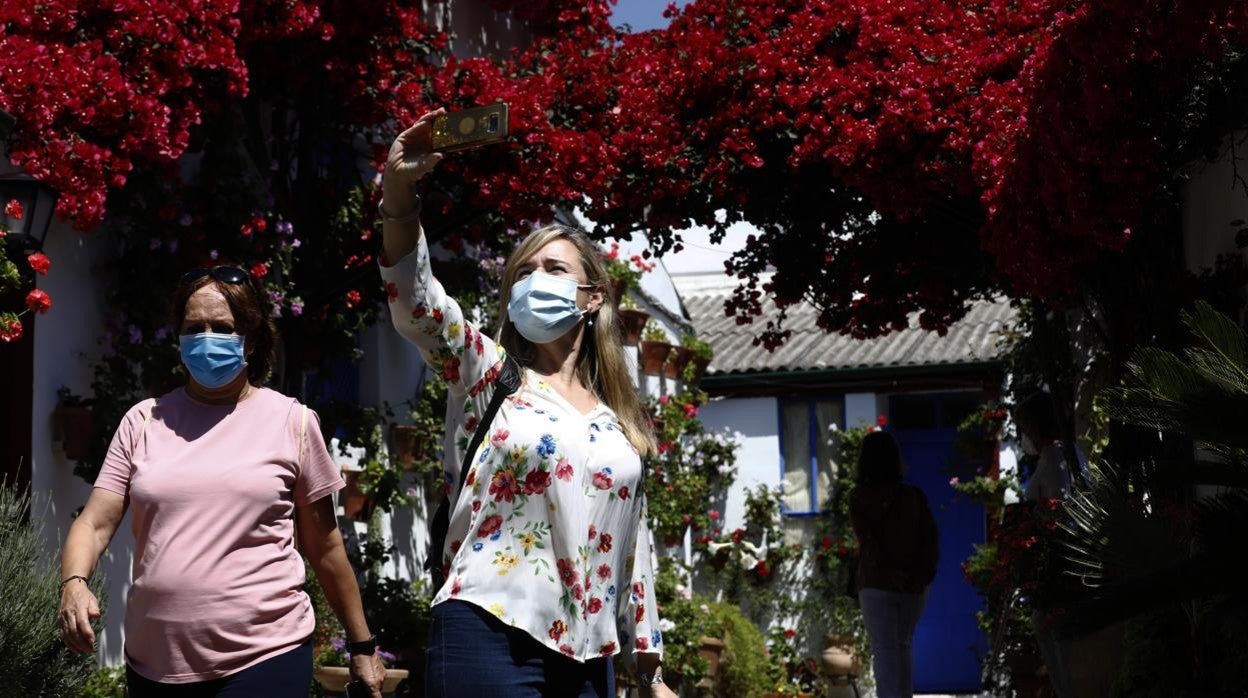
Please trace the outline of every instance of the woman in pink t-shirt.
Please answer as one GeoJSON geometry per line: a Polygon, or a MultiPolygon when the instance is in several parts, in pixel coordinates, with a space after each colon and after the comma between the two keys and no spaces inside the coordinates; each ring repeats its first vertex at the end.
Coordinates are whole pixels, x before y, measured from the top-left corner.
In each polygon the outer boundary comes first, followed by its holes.
{"type": "Polygon", "coordinates": [[[90,624],[101,612],[86,582],[128,509],[132,510],[136,546],[125,616],[125,648],[129,696],[305,697],[311,680],[313,609],[304,591],[304,553],[348,635],[352,674],[366,683],[377,698],[383,675],[366,622],[355,577],[343,547],[330,495],[344,484],[321,438],[317,416],[297,401],[262,386],[272,367],[275,329],[245,271],[231,267],[193,270],[184,277],[174,299],[182,359],[191,377],[186,387],[132,406],[118,428],[84,510],[71,527],[64,546],[59,621],[64,641],[77,652],[92,652],[95,638],[90,624]]]}

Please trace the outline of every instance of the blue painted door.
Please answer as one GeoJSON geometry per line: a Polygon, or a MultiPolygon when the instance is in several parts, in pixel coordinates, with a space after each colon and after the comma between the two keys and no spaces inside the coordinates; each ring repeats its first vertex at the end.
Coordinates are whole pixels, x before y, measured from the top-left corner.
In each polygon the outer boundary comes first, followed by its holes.
{"type": "Polygon", "coordinates": [[[961,564],[970,554],[974,544],[983,542],[985,537],[985,513],[982,505],[956,493],[948,484],[952,474],[966,470],[957,463],[953,444],[955,433],[952,429],[895,431],[907,467],[906,480],[925,492],[939,528],[940,552],[937,575],[930,589],[927,605],[916,631],[913,647],[915,693],[950,693],[979,692],[981,684],[981,659],[987,651],[987,639],[976,625],[976,614],[983,606],[981,598],[963,576],[961,564]]]}

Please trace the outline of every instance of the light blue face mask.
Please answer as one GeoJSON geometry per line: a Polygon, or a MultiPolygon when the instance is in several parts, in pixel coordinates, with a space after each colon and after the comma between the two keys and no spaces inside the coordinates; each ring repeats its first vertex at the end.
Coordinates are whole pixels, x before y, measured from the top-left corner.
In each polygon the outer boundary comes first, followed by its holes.
{"type": "Polygon", "coordinates": [[[555,276],[538,271],[534,272],[512,286],[508,308],[508,316],[521,336],[536,344],[548,343],[561,337],[578,324],[584,313],[576,304],[577,281],[572,278],[555,276]]]}
{"type": "Polygon", "coordinates": [[[238,377],[247,365],[244,356],[244,340],[241,335],[233,334],[202,333],[190,335],[183,335],[179,338],[181,359],[195,381],[204,388],[213,389],[223,387],[238,377]]]}

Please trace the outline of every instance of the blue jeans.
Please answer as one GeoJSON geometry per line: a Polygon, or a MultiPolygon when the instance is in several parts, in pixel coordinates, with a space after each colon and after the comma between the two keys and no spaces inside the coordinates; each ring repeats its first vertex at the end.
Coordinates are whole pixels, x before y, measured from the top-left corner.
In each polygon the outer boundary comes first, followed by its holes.
{"type": "Polygon", "coordinates": [[[192,683],[172,684],[159,683],[143,677],[132,670],[128,664],[126,668],[128,698],[253,698],[260,696],[267,698],[307,698],[312,678],[312,648],[310,640],[294,649],[270,658],[236,673],[216,679],[192,683]]]}
{"type": "Polygon", "coordinates": [[[859,591],[860,605],[871,646],[872,662],[877,688],[877,698],[910,698],[913,694],[913,680],[912,641],[915,630],[926,603],[927,590],[920,594],[889,591],[872,588],[864,588],[859,591]]]}
{"type": "Polygon", "coordinates": [[[425,682],[425,698],[438,698],[454,696],[488,696],[495,698],[612,698],[616,695],[614,669],[611,658],[597,658],[581,663],[551,650],[523,631],[505,624],[491,614],[471,603],[449,600],[433,607],[429,636],[425,682]]]}

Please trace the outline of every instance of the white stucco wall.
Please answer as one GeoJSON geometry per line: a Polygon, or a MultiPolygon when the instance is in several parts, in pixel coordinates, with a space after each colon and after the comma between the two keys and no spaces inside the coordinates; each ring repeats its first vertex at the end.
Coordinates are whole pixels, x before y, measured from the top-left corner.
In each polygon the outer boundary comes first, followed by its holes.
{"type": "Polygon", "coordinates": [[[1185,261],[1188,269],[1196,272],[1213,267],[1219,254],[1233,253],[1238,251],[1235,245],[1235,232],[1244,225],[1235,226],[1230,223],[1235,220],[1248,221],[1248,186],[1243,179],[1236,180],[1232,157],[1232,152],[1238,155],[1238,173],[1241,178],[1248,178],[1248,131],[1241,131],[1231,135],[1223,142],[1219,158],[1211,163],[1196,163],[1189,167],[1190,178],[1182,189],[1181,198],[1185,261]],[[1235,145],[1234,152],[1231,146],[1233,138],[1235,145]]]}
{"type": "MultiPolygon", "coordinates": [[[[99,343],[103,330],[101,310],[108,290],[107,280],[100,275],[100,266],[107,256],[105,236],[75,232],[68,225],[56,222],[48,235],[44,249],[52,264],[49,275],[38,278],[38,286],[50,294],[54,304],[48,314],[38,318],[30,341],[34,342],[32,421],[32,492],[38,500],[34,512],[42,515],[49,552],[59,561],[59,552],[75,511],[85,504],[91,488],[72,473],[74,464],[63,456],[59,442],[53,440],[52,413],[57,404],[57,390],[64,385],[77,394],[90,396],[91,364],[99,355],[99,343]]],[[[97,569],[109,579],[103,632],[97,644],[101,658],[112,665],[121,660],[124,596],[129,585],[131,554],[134,546],[128,513],[97,569]]]]}
{"type": "Polygon", "coordinates": [[[724,528],[727,532],[744,525],[745,490],[761,484],[773,486],[780,484],[779,429],[776,399],[771,397],[711,400],[698,414],[707,432],[725,431],[735,434],[741,446],[737,452],[737,476],[727,495],[724,514],[724,528]]]}

